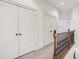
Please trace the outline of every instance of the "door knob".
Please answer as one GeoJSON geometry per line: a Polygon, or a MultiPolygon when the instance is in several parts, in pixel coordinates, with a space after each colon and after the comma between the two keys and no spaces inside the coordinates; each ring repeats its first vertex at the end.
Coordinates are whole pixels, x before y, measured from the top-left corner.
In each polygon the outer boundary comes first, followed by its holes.
{"type": "Polygon", "coordinates": [[[23,34],[19,33],[20,36],[23,34]]]}
{"type": "Polygon", "coordinates": [[[51,30],[50,32],[52,32],[51,30]]]}
{"type": "Polygon", "coordinates": [[[17,32],[16,35],[17,36],[18,36],[17,32]]]}

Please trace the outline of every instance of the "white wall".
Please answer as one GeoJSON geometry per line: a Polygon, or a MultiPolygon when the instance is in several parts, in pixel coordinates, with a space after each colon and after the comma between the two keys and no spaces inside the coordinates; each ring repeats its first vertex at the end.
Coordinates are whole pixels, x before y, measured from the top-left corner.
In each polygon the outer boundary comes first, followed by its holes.
{"type": "Polygon", "coordinates": [[[73,9],[72,19],[71,24],[71,30],[75,29],[75,43],[77,48],[79,48],[79,7],[77,7],[73,9]]]}
{"type": "Polygon", "coordinates": [[[60,18],[59,16],[60,20],[70,20],[72,15],[72,10],[71,9],[67,11],[63,10],[59,11],[59,14],[60,18]]]}

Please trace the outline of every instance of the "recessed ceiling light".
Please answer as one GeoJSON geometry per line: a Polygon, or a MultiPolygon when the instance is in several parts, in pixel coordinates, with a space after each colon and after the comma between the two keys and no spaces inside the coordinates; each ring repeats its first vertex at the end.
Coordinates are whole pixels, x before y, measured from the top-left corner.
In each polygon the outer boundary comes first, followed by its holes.
{"type": "Polygon", "coordinates": [[[62,7],[64,4],[64,2],[61,2],[62,7]]]}

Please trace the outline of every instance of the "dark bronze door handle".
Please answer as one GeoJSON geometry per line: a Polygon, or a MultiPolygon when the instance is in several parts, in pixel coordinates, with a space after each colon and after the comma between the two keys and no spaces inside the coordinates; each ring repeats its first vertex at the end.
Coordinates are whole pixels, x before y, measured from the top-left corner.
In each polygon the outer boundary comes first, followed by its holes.
{"type": "Polygon", "coordinates": [[[19,33],[20,36],[23,34],[19,33]]]}
{"type": "Polygon", "coordinates": [[[17,36],[18,36],[17,32],[16,35],[17,36]]]}
{"type": "Polygon", "coordinates": [[[51,30],[50,32],[52,32],[51,30]]]}

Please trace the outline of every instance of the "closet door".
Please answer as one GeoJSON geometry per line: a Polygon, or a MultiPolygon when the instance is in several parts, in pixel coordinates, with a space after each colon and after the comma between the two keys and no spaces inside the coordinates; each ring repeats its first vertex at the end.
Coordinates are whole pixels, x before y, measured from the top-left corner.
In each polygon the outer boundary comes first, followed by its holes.
{"type": "Polygon", "coordinates": [[[18,24],[18,8],[14,6],[0,1],[0,59],[12,59],[18,56],[18,37],[16,36],[17,30],[18,26],[17,28],[18,24]]]}
{"type": "Polygon", "coordinates": [[[35,12],[31,10],[22,8],[19,8],[19,54],[22,55],[23,55],[29,52],[34,50],[35,48],[35,44],[34,46],[35,42],[35,12]]]}
{"type": "Polygon", "coordinates": [[[57,23],[56,19],[52,16],[45,14],[44,13],[43,20],[43,36],[44,34],[43,44],[44,46],[49,44],[53,42],[54,41],[53,38],[53,30],[57,29],[56,28],[56,23],[57,23]]]}
{"type": "Polygon", "coordinates": [[[54,42],[53,34],[54,30],[57,30],[57,21],[56,17],[52,16],[50,18],[50,41],[53,42],[54,42]]]}

